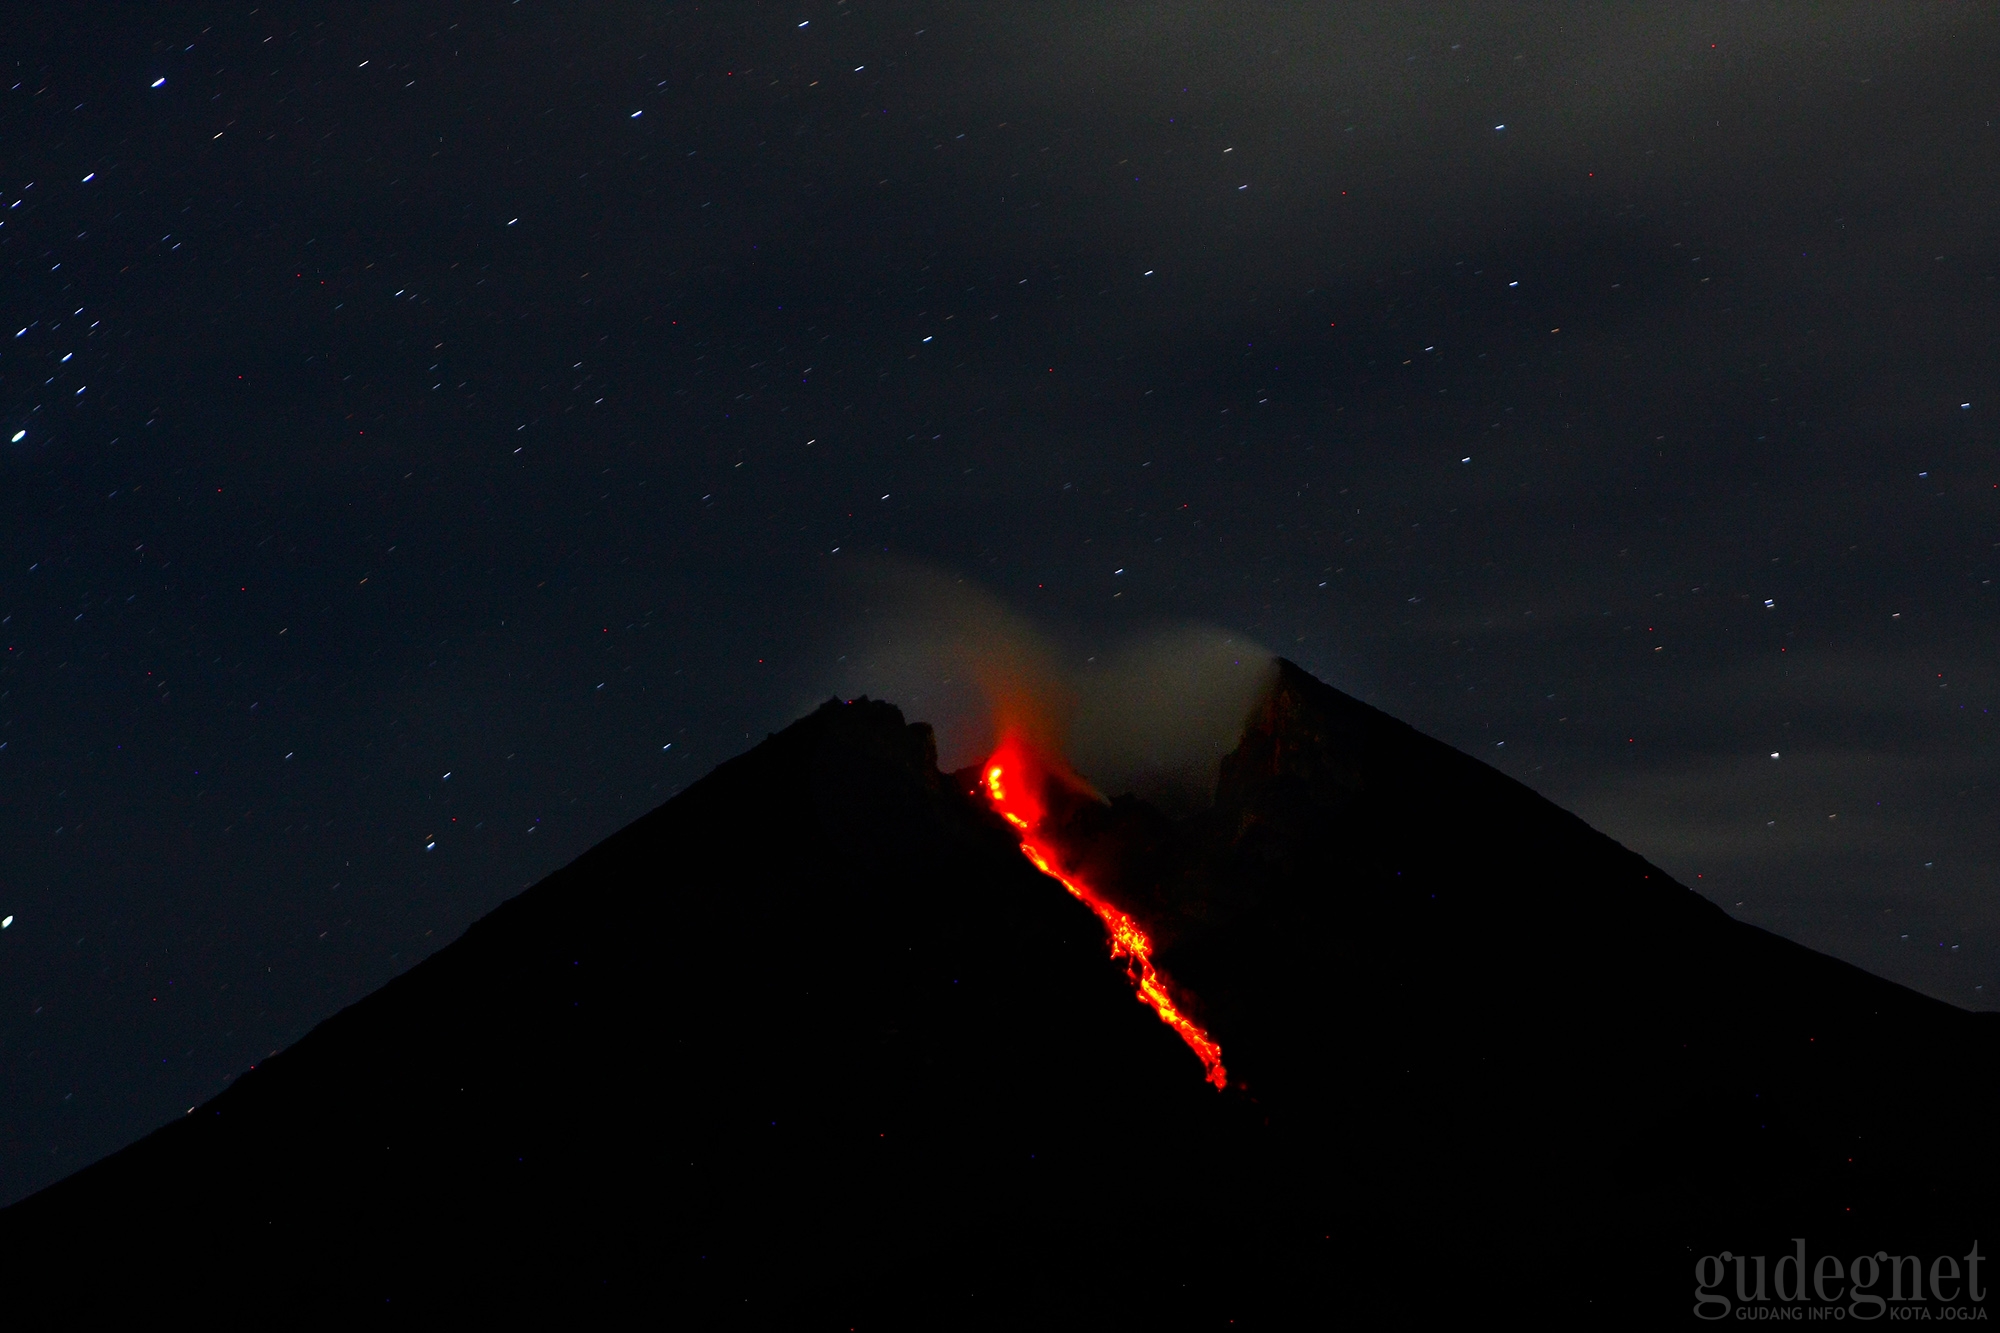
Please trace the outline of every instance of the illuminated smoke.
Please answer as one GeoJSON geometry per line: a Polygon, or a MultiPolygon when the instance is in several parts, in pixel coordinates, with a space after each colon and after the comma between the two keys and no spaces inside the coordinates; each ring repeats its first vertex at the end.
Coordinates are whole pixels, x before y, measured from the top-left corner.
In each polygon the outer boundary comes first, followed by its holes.
{"type": "Polygon", "coordinates": [[[911,564],[882,562],[861,568],[846,593],[861,606],[839,676],[843,698],[865,694],[897,704],[910,719],[930,723],[936,734],[941,766],[948,771],[980,762],[1006,733],[1019,734],[1044,752],[1062,754],[1076,699],[1059,654],[1034,626],[992,596],[961,578],[911,564]]]}
{"type": "Polygon", "coordinates": [[[1174,815],[1204,808],[1213,797],[1220,758],[1234,748],[1253,708],[1276,679],[1274,656],[1248,639],[1206,626],[1188,625],[1158,629],[1086,664],[1080,683],[1080,698],[1066,753],[1072,763],[1106,793],[1134,793],[1174,815]]]}
{"type": "Polygon", "coordinates": [[[1015,735],[1045,754],[1060,755],[1105,794],[1136,793],[1176,815],[1202,807],[1213,795],[1219,759],[1235,746],[1250,710],[1275,677],[1273,655],[1246,637],[1199,624],[1164,625],[1105,646],[1058,648],[1053,638],[984,590],[955,575],[912,565],[882,562],[862,568],[847,591],[859,609],[839,676],[839,694],[885,698],[936,730],[942,768],[953,770],[983,760],[1006,735],[1015,735]]]}

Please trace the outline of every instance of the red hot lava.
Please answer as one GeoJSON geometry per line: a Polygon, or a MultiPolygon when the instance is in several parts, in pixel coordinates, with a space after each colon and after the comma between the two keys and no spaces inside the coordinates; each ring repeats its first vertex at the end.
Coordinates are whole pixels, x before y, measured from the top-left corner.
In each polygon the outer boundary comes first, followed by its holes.
{"type": "Polygon", "coordinates": [[[1220,1091],[1228,1085],[1219,1044],[1175,1004],[1151,959],[1152,940],[1132,917],[1059,868],[1055,846],[1040,835],[1040,827],[1047,813],[1043,792],[1052,772],[1018,737],[1009,734],[985,764],[982,775],[990,804],[1022,834],[1021,851],[1039,870],[1057,881],[1098,916],[1106,928],[1113,958],[1123,958],[1140,1000],[1152,1008],[1164,1023],[1173,1028],[1202,1061],[1209,1081],[1220,1091]]]}

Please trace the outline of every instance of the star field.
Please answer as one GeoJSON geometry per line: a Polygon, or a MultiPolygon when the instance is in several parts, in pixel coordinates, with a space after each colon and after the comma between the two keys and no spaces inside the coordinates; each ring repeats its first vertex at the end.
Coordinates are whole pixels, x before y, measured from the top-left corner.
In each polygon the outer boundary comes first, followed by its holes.
{"type": "Polygon", "coordinates": [[[28,17],[0,93],[0,491],[0,916],[0,1200],[16,1198],[137,1137],[446,942],[482,913],[854,679],[847,566],[885,556],[963,575],[1044,625],[1076,663],[1166,623],[1219,624],[1528,783],[1746,919],[1958,1005],[1993,1009],[2000,986],[1995,740],[2000,484],[1994,422],[1999,18],[1959,7],[1685,7],[1646,14],[1503,15],[1468,6],[1336,16],[921,2],[656,7],[490,0],[434,8],[287,4],[28,17]]]}

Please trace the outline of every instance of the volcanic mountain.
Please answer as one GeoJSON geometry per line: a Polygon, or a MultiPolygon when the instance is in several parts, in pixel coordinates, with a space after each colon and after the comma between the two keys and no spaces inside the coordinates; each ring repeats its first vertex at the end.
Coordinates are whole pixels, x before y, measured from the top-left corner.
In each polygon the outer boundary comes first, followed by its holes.
{"type": "Polygon", "coordinates": [[[452,944],[149,1138],[0,1214],[0,1275],[13,1308],[251,1310],[282,1315],[547,1310],[718,1327],[1289,1327],[1353,1318],[1368,1326],[1516,1308],[1545,1324],[1636,1324],[1687,1318],[1696,1255],[1789,1252],[1792,1236],[1830,1253],[1993,1250],[2000,1167],[1988,1124],[2000,1078],[2000,1019],[1950,1008],[1739,922],[1522,785],[1281,663],[1201,814],[1175,820],[1128,796],[1105,802],[1047,755],[940,773],[930,732],[880,701],[829,702],[498,909],[452,944]]]}

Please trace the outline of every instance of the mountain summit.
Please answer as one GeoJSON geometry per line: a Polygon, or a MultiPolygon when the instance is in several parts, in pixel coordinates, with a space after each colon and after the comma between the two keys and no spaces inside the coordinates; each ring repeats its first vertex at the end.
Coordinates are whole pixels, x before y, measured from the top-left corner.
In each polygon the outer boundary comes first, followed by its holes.
{"type": "Polygon", "coordinates": [[[2000,1077],[2000,1027],[1744,925],[1516,782],[1281,663],[1202,813],[1175,821],[1132,799],[1070,794],[1050,805],[1047,845],[1152,940],[1163,983],[1227,1054],[1223,1090],[1110,959],[1102,917],[1035,868],[973,771],[940,774],[930,732],[879,701],[829,702],[498,909],[452,944],[149,1138],[0,1214],[0,1270],[17,1307],[204,1309],[243,1299],[275,1312],[586,1310],[715,1326],[1292,1326],[1305,1316],[1395,1323],[1531,1300],[1548,1323],[1687,1317],[1690,1264],[1711,1252],[1908,1251],[1989,1237],[2000,1173],[1984,1120],[2000,1077]]]}

